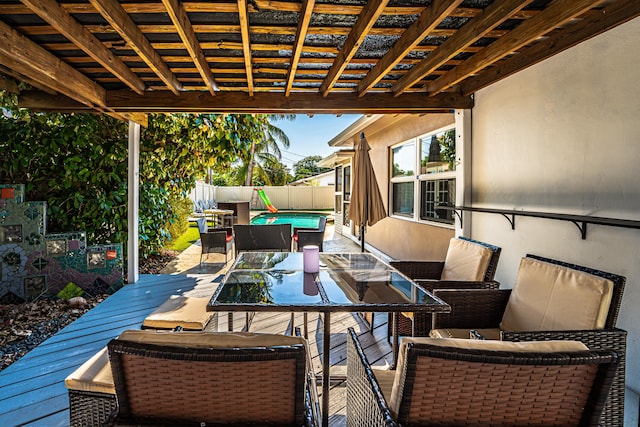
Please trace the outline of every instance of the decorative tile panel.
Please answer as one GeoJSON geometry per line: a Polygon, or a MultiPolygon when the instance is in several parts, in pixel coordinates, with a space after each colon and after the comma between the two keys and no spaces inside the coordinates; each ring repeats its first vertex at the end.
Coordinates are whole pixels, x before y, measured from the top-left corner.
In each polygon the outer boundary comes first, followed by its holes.
{"type": "Polygon", "coordinates": [[[32,201],[24,202],[24,185],[12,185],[0,184],[0,301],[10,301],[29,300],[43,296],[54,296],[71,281],[91,295],[107,292],[112,292],[123,286],[123,254],[122,243],[115,244],[87,246],[86,231],[80,231],[61,233],[46,233],[46,202],[32,201]]]}

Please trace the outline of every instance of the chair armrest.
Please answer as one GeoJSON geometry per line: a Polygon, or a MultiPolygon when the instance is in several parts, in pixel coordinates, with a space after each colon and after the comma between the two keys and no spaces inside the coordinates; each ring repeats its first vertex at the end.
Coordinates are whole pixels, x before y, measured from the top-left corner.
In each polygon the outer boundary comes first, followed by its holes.
{"type": "MultiPolygon", "coordinates": [[[[321,416],[320,401],[318,397],[317,391],[316,376],[313,369],[313,363],[309,351],[306,351],[307,359],[307,374],[306,378],[305,403],[306,412],[305,417],[306,426],[319,427],[321,420],[321,416]]],[[[294,336],[302,338],[300,327],[294,327],[294,336]]]]}
{"type": "Polygon", "coordinates": [[[620,361],[614,377],[599,425],[610,426],[624,426],[625,377],[626,345],[627,332],[617,328],[595,330],[551,331],[501,332],[501,339],[505,341],[530,341],[553,340],[579,340],[592,350],[612,350],[617,353],[620,361]]]}
{"type": "Polygon", "coordinates": [[[499,289],[500,283],[496,281],[450,281],[430,280],[414,279],[415,282],[431,292],[436,289],[456,289],[460,290],[467,289],[499,289]]]}
{"type": "Polygon", "coordinates": [[[435,289],[433,294],[443,300],[451,306],[451,313],[433,313],[432,329],[451,328],[464,328],[468,329],[491,328],[498,328],[502,318],[511,290],[509,289],[479,289],[461,290],[435,289]]]}
{"type": "Polygon", "coordinates": [[[441,276],[444,266],[444,261],[405,261],[401,260],[399,261],[391,261],[390,264],[392,266],[408,277],[414,280],[418,279],[435,280],[439,280],[441,276]]]}
{"type": "Polygon", "coordinates": [[[347,375],[348,379],[347,384],[347,425],[372,426],[398,426],[395,421],[381,391],[380,386],[373,373],[355,332],[353,328],[349,328],[347,342],[347,375]]]}

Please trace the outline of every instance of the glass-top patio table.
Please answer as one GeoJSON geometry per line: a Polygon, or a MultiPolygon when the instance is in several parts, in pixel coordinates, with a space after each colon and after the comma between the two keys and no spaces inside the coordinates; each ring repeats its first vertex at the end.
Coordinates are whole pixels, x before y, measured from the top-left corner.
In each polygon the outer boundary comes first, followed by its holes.
{"type": "Polygon", "coordinates": [[[303,268],[303,252],[243,252],[238,257],[209,302],[207,311],[267,311],[320,312],[324,314],[322,372],[323,401],[322,408],[324,427],[328,422],[329,363],[331,312],[393,312],[393,341],[394,367],[396,362],[398,343],[396,318],[399,312],[449,312],[451,307],[386,263],[369,253],[321,253],[319,273],[304,273],[303,268]]]}

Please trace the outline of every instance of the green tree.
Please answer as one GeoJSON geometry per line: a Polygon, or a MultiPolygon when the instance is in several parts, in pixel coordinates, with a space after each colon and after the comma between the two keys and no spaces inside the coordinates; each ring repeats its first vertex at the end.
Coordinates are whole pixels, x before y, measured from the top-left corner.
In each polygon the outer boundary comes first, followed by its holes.
{"type": "MultiPolygon", "coordinates": [[[[0,152],[3,166],[0,170],[0,183],[25,183],[28,200],[46,200],[49,206],[48,231],[86,230],[90,241],[95,243],[122,242],[126,248],[127,232],[127,124],[104,115],[82,114],[44,114],[16,108],[15,97],[0,91],[3,110],[0,119],[0,152]]],[[[141,254],[144,256],[161,248],[170,236],[169,228],[179,220],[185,209],[184,196],[192,187],[196,179],[204,176],[209,167],[215,170],[229,170],[239,154],[247,152],[251,141],[264,135],[264,117],[251,115],[207,114],[154,114],[149,116],[149,127],[141,132],[140,179],[140,224],[141,254]]]]}
{"type": "Polygon", "coordinates": [[[255,115],[256,120],[260,122],[259,127],[260,133],[259,138],[254,134],[247,139],[246,150],[238,155],[240,163],[235,175],[236,179],[235,183],[240,185],[253,186],[255,176],[264,184],[273,185],[271,179],[265,168],[276,160],[280,161],[282,159],[279,143],[285,148],[289,148],[290,142],[286,134],[279,128],[270,122],[272,121],[285,120],[294,120],[296,115],[255,115]]]}
{"type": "Polygon", "coordinates": [[[322,157],[318,155],[313,156],[308,156],[297,162],[293,164],[294,172],[294,180],[299,180],[311,176],[317,175],[321,173],[326,172],[332,169],[318,166],[318,164],[322,159],[322,157]]]}

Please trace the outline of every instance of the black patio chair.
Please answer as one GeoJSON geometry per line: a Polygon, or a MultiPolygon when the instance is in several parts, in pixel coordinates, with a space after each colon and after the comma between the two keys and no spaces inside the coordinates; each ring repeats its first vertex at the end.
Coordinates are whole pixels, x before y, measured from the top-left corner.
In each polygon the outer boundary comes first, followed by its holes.
{"type": "Polygon", "coordinates": [[[292,245],[292,232],[291,224],[270,224],[262,225],[240,224],[235,224],[233,227],[234,232],[236,257],[239,252],[246,251],[271,251],[290,252],[292,245]]]}

